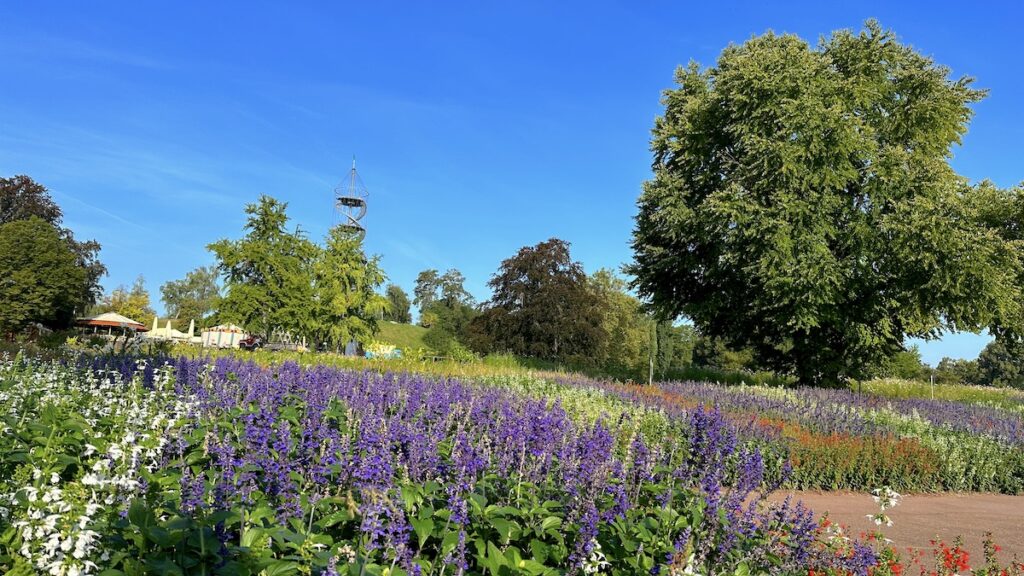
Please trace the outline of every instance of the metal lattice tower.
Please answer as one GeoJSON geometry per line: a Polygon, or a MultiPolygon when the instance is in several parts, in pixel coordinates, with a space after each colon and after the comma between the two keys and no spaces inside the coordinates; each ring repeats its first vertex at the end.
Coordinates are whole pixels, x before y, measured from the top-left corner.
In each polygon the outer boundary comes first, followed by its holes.
{"type": "Polygon", "coordinates": [[[365,236],[366,230],[360,221],[366,215],[368,191],[356,171],[355,158],[353,157],[352,167],[348,177],[344,180],[334,189],[335,205],[335,211],[339,221],[337,225],[351,232],[361,238],[365,236]]]}

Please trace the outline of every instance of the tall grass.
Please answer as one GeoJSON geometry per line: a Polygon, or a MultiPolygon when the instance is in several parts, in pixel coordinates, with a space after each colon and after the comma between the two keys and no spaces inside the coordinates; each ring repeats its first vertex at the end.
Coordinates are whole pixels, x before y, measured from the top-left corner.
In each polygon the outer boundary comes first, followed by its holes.
{"type": "MultiPolygon", "coordinates": [[[[1024,391],[1008,388],[1001,388],[956,384],[939,384],[931,385],[927,382],[897,379],[879,379],[862,383],[861,388],[863,392],[896,399],[929,398],[975,404],[987,405],[1024,412],[1024,391]]],[[[858,390],[856,384],[853,389],[858,390]]]]}

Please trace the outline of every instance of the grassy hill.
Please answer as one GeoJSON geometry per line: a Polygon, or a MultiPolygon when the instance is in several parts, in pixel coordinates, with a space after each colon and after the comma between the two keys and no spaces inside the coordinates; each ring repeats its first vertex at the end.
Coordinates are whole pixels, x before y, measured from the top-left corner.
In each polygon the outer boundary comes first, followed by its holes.
{"type": "Polygon", "coordinates": [[[408,324],[401,324],[387,321],[383,321],[378,324],[380,330],[376,337],[377,340],[396,346],[404,351],[413,351],[420,348],[430,348],[423,343],[423,336],[428,330],[420,326],[408,324]]]}

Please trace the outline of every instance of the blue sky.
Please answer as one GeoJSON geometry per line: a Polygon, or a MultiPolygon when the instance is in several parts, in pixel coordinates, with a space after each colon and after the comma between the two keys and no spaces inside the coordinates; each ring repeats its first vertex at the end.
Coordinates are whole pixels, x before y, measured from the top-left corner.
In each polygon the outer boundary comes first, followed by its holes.
{"type": "MultiPolygon", "coordinates": [[[[149,3],[13,2],[0,4],[0,175],[28,174],[50,188],[77,236],[102,242],[108,289],[143,275],[159,309],[159,285],[213,260],[204,247],[213,240],[241,235],[244,205],[264,193],[288,202],[292,220],[318,239],[334,221],[330,195],[355,155],[369,191],[367,250],[380,254],[390,279],[410,291],[418,270],[459,268],[476,298],[488,298],[487,279],[516,249],[554,236],[568,240],[588,271],[619,266],[630,259],[629,242],[639,185],[650,174],[649,134],[662,90],[671,87],[674,67],[692,60],[709,66],[725,46],[774,28],[809,39],[877,17],[905,41],[990,90],[952,163],[970,180],[988,178],[1005,187],[1024,180],[1024,121],[1021,117],[1024,67],[1018,32],[1024,13],[1017,3],[923,2],[919,3],[587,2],[346,3],[149,3]]],[[[926,360],[933,363],[943,356],[974,357],[987,340],[979,335],[955,335],[921,346],[926,360]]]]}

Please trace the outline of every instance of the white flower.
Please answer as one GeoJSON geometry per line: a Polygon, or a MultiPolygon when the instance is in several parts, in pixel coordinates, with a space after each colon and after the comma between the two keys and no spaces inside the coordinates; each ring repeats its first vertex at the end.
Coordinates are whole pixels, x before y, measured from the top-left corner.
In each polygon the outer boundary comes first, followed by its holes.
{"type": "Polygon", "coordinates": [[[56,484],[60,482],[60,477],[56,472],[52,473],[51,472],[50,481],[52,484],[56,484]]]}
{"type": "Polygon", "coordinates": [[[89,456],[93,454],[97,451],[96,447],[90,444],[86,444],[85,449],[84,453],[83,451],[83,456],[89,456]]]}

